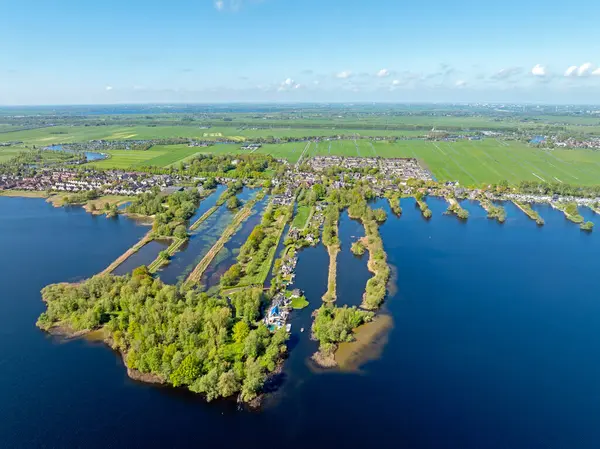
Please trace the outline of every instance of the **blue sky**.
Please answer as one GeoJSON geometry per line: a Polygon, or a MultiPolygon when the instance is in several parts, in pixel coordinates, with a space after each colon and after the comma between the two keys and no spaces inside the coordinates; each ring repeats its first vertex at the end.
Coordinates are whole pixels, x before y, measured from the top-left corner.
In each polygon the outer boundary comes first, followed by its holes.
{"type": "Polygon", "coordinates": [[[466,1],[340,0],[173,0],[169,2],[150,0],[105,0],[101,2],[66,0],[0,0],[0,104],[76,104],[146,102],[340,102],[365,101],[406,102],[491,102],[600,103],[600,28],[597,24],[600,2],[583,0],[569,4],[537,0],[506,0],[500,3],[466,1]]]}

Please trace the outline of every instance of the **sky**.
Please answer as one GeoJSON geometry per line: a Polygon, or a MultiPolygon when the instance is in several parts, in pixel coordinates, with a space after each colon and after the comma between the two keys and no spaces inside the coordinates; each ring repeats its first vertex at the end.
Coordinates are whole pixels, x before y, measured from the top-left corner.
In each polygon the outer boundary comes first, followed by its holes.
{"type": "Polygon", "coordinates": [[[600,11],[600,1],[583,0],[571,3],[543,0],[505,0],[501,3],[466,0],[192,0],[113,0],[93,1],[71,0],[0,0],[0,105],[258,102],[471,102],[550,103],[600,103],[600,28],[597,21],[600,11]]]}

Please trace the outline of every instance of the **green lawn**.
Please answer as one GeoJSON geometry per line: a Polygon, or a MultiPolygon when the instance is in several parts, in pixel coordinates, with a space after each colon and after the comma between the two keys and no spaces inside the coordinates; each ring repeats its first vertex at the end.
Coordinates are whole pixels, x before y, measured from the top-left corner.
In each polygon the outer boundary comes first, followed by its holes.
{"type": "Polygon", "coordinates": [[[308,206],[302,205],[298,207],[292,223],[292,226],[302,230],[305,226],[310,213],[310,207],[308,206]]]}

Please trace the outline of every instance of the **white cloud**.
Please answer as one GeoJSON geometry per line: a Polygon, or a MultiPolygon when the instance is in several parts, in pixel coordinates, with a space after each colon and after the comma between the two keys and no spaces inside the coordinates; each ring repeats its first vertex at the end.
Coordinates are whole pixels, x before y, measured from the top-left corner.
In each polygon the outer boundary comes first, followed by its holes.
{"type": "Polygon", "coordinates": [[[281,92],[282,91],[286,91],[294,89],[298,89],[302,87],[299,83],[297,83],[291,78],[287,78],[280,84],[277,90],[281,92]]]}
{"type": "Polygon", "coordinates": [[[539,64],[536,64],[532,69],[531,71],[532,75],[540,77],[542,77],[546,76],[547,72],[545,67],[539,64]]]}
{"type": "Polygon", "coordinates": [[[382,78],[388,77],[390,75],[390,71],[387,69],[382,69],[377,73],[377,77],[382,78]]]}
{"type": "Polygon", "coordinates": [[[565,72],[564,76],[568,77],[573,76],[576,74],[578,67],[579,66],[570,66],[565,72]]]}
{"type": "Polygon", "coordinates": [[[396,79],[392,81],[392,85],[395,86],[399,86],[401,83],[401,81],[397,79],[396,79]]]}
{"type": "Polygon", "coordinates": [[[521,74],[522,74],[523,70],[521,67],[507,67],[509,68],[504,68],[495,73],[491,75],[491,79],[498,81],[507,81],[511,80],[521,74]]]}
{"type": "Polygon", "coordinates": [[[600,75],[600,71],[599,73],[597,68],[595,71],[593,64],[588,62],[578,66],[573,65],[569,67],[565,72],[564,77],[573,77],[575,76],[580,77],[586,77],[590,75],[600,75]]]}
{"type": "Polygon", "coordinates": [[[243,0],[214,0],[214,7],[219,11],[226,11],[237,12],[242,8],[243,4],[243,0]]]}
{"type": "Polygon", "coordinates": [[[343,71],[337,74],[336,73],[336,77],[340,79],[347,79],[351,77],[352,76],[352,72],[350,71],[343,71]]]}
{"type": "Polygon", "coordinates": [[[105,89],[106,91],[110,91],[114,89],[113,88],[112,86],[106,86],[105,89]]]}
{"type": "Polygon", "coordinates": [[[457,80],[455,84],[456,87],[461,88],[465,87],[467,86],[467,82],[464,80],[457,80]]]}
{"type": "Polygon", "coordinates": [[[598,68],[596,69],[592,72],[593,77],[594,76],[600,76],[600,68],[598,68]]]}
{"type": "Polygon", "coordinates": [[[587,76],[591,70],[592,68],[592,64],[588,62],[586,63],[585,63],[578,68],[577,73],[578,76],[587,76]]]}

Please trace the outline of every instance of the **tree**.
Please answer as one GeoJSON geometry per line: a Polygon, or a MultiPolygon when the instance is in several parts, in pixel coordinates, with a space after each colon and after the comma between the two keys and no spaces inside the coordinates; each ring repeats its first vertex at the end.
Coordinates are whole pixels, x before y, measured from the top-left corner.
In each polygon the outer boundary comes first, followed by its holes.
{"type": "Polygon", "coordinates": [[[241,204],[241,201],[235,196],[231,196],[227,201],[226,203],[226,207],[231,210],[237,209],[241,204]]]}
{"type": "Polygon", "coordinates": [[[188,236],[186,227],[183,225],[178,225],[175,229],[173,234],[174,234],[175,237],[179,239],[186,239],[188,236]]]}
{"type": "Polygon", "coordinates": [[[216,367],[209,370],[207,374],[199,378],[190,386],[190,390],[197,393],[204,393],[207,401],[209,402],[219,397],[219,390],[218,385],[219,377],[219,373],[216,367]]]}
{"type": "Polygon", "coordinates": [[[266,378],[262,367],[255,359],[249,359],[246,364],[246,377],[242,386],[242,400],[249,401],[255,398],[262,387],[266,378]]]}
{"type": "Polygon", "coordinates": [[[230,370],[221,374],[218,381],[218,390],[221,396],[226,397],[232,396],[234,394],[239,391],[241,386],[234,372],[230,370]]]}
{"type": "Polygon", "coordinates": [[[196,357],[190,354],[184,358],[180,365],[175,370],[171,375],[170,378],[171,383],[175,386],[187,385],[191,385],[196,379],[200,374],[200,366],[199,362],[196,357]]]}
{"type": "Polygon", "coordinates": [[[233,338],[235,342],[239,343],[243,342],[248,335],[250,331],[248,324],[244,321],[239,321],[234,325],[233,332],[233,338]]]}
{"type": "Polygon", "coordinates": [[[221,284],[226,287],[232,286],[238,283],[242,275],[242,270],[239,264],[235,264],[230,267],[228,271],[223,274],[220,280],[221,284]]]}
{"type": "Polygon", "coordinates": [[[320,201],[324,199],[326,195],[326,188],[321,184],[314,184],[312,188],[312,192],[313,192],[317,201],[320,201]]]}

